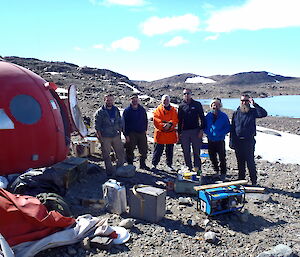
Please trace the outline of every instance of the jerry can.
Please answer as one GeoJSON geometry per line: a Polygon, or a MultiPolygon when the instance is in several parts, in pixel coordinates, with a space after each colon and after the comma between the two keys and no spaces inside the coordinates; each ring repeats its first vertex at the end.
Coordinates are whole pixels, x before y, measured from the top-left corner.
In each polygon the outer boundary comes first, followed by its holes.
{"type": "Polygon", "coordinates": [[[126,211],[127,207],[126,190],[125,186],[118,182],[114,179],[110,179],[102,185],[104,203],[108,211],[112,213],[120,214],[126,211]]]}

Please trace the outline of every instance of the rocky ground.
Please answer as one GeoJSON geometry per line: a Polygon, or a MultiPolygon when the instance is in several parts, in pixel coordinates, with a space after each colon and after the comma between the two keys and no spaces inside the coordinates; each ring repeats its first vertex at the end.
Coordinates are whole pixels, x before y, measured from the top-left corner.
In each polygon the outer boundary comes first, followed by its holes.
{"type": "MultiPolygon", "coordinates": [[[[172,191],[167,191],[166,216],[156,224],[137,220],[134,226],[130,230],[131,238],[126,244],[115,246],[110,251],[90,250],[84,250],[80,244],[48,250],[38,256],[152,256],[257,256],[262,252],[270,249],[279,244],[284,244],[292,248],[296,257],[300,254],[300,225],[299,221],[300,213],[300,165],[272,163],[262,160],[257,155],[256,160],[259,178],[258,183],[267,189],[265,194],[247,194],[245,208],[240,212],[225,214],[213,217],[209,217],[196,209],[196,200],[194,196],[178,194],[172,191]],[[209,231],[216,233],[216,241],[212,243],[205,241],[204,234],[209,231]],[[188,198],[189,204],[181,204],[181,197],[188,198]]],[[[87,177],[79,182],[70,189],[67,198],[75,216],[87,213],[101,217],[108,217],[111,225],[118,225],[121,220],[129,216],[125,214],[120,216],[115,214],[109,214],[100,206],[94,206],[85,207],[80,204],[82,198],[100,199],[102,195],[101,190],[102,185],[107,179],[103,167],[103,163],[94,157],[89,162],[99,164],[100,170],[91,168],[87,177]]],[[[159,168],[162,170],[158,173],[138,169],[135,177],[130,179],[122,178],[117,179],[126,185],[127,190],[136,184],[147,184],[163,188],[167,178],[175,179],[176,174],[164,171],[166,161],[162,159],[159,168]]],[[[227,180],[237,180],[236,162],[233,151],[227,151],[228,173],[227,180]]],[[[180,145],[175,145],[174,168],[181,169],[183,161],[180,145]]],[[[203,158],[203,176],[214,181],[212,169],[209,160],[203,158]]],[[[150,165],[153,144],[150,144],[148,163],[150,165]]]]}
{"type": "MultiPolygon", "coordinates": [[[[156,256],[257,256],[261,253],[271,249],[280,244],[285,244],[293,250],[294,256],[300,256],[300,165],[274,163],[266,162],[256,155],[256,160],[260,185],[266,188],[266,194],[247,194],[245,207],[239,212],[221,215],[214,217],[209,217],[196,209],[196,197],[188,195],[177,194],[172,191],[167,192],[166,216],[156,224],[137,220],[134,226],[130,229],[131,239],[123,245],[115,246],[110,250],[106,251],[94,249],[86,250],[79,243],[72,246],[59,248],[46,251],[37,256],[156,256]],[[204,234],[209,231],[215,232],[216,241],[212,243],[205,241],[204,234]],[[180,204],[181,197],[188,198],[189,204],[180,204]]],[[[126,214],[121,215],[109,214],[102,208],[98,206],[83,207],[80,203],[80,198],[98,199],[102,197],[101,186],[107,179],[105,174],[103,162],[95,156],[89,162],[99,165],[101,169],[90,169],[90,174],[71,189],[67,197],[75,216],[87,213],[101,217],[108,217],[111,225],[118,225],[121,220],[127,218],[126,214]]],[[[138,169],[136,176],[130,179],[118,178],[119,181],[123,182],[128,190],[135,184],[148,184],[158,187],[165,188],[165,181],[176,178],[176,173],[168,173],[165,169],[165,160],[163,157],[159,166],[161,172],[155,173],[138,169]]],[[[299,134],[299,119],[268,117],[258,121],[258,125],[299,134]]],[[[228,169],[227,181],[237,180],[237,166],[233,151],[227,151],[228,169]]],[[[212,183],[216,180],[209,159],[203,159],[203,174],[207,181],[212,183]]],[[[178,169],[182,168],[183,156],[180,145],[175,145],[174,168],[178,169]]],[[[82,106],[99,106],[99,99],[88,104],[82,101],[82,106]]],[[[149,156],[147,162],[150,167],[153,145],[149,142],[149,156]]],[[[153,136],[153,125],[150,120],[149,129],[149,136],[153,136]]],[[[91,115],[94,111],[83,107],[83,112],[91,115]]],[[[117,105],[121,108],[123,104],[116,98],[117,105]]],[[[225,110],[230,115],[233,111],[225,110]]],[[[138,161],[134,162],[138,168],[138,161]]]]}
{"type": "MultiPolygon", "coordinates": [[[[79,244],[47,250],[37,255],[41,257],[68,256],[157,256],[206,256],[211,257],[228,256],[257,256],[261,253],[271,249],[280,244],[284,244],[292,249],[294,256],[300,256],[300,165],[273,163],[262,160],[260,156],[256,156],[256,161],[258,173],[258,183],[267,189],[265,194],[247,194],[245,207],[239,212],[226,214],[213,217],[209,217],[196,209],[196,200],[194,196],[177,194],[173,191],[167,191],[166,212],[165,217],[157,223],[148,223],[142,220],[136,220],[135,224],[129,231],[131,236],[130,240],[122,245],[117,245],[106,251],[94,249],[86,250],[79,244]],[[214,242],[205,241],[205,233],[209,231],[214,232],[216,237],[214,242]],[[181,204],[182,197],[187,198],[189,204],[181,204]]],[[[108,92],[116,94],[116,105],[120,108],[126,107],[132,90],[124,82],[134,86],[150,97],[141,102],[148,109],[155,107],[159,102],[160,97],[166,93],[170,94],[174,103],[180,103],[183,84],[159,85],[152,85],[143,82],[133,83],[119,74],[112,74],[107,71],[96,71],[92,69],[83,70],[76,66],[64,63],[41,63],[35,59],[23,61],[17,58],[8,59],[36,72],[48,81],[53,81],[58,85],[65,88],[71,84],[77,84],[79,104],[83,115],[92,117],[94,112],[102,105],[103,95],[108,92]]],[[[101,186],[107,179],[105,174],[103,160],[97,155],[89,158],[90,168],[86,177],[71,187],[66,198],[75,217],[87,213],[101,217],[108,217],[110,225],[118,225],[121,220],[129,216],[125,214],[121,215],[109,214],[100,206],[91,205],[87,207],[81,205],[81,198],[99,199],[102,197],[101,186]]],[[[299,84],[289,84],[263,84],[240,87],[234,86],[188,85],[193,88],[195,98],[228,97],[237,97],[243,92],[248,92],[256,97],[269,95],[292,94],[299,94],[299,84]]],[[[163,157],[158,168],[162,170],[158,173],[140,170],[136,160],[137,170],[135,177],[129,179],[123,178],[117,179],[125,184],[127,191],[135,184],[147,184],[163,188],[167,179],[175,179],[176,173],[165,172],[165,161],[163,157]]],[[[268,117],[258,121],[258,125],[283,131],[287,131],[300,135],[300,119],[273,117],[268,117]]],[[[227,151],[228,177],[228,181],[237,179],[237,166],[233,151],[227,151]]],[[[215,178],[209,160],[204,158],[202,172],[207,182],[215,182],[215,178]]],[[[180,145],[176,145],[174,155],[174,168],[181,169],[183,162],[183,156],[180,145]]],[[[147,162],[150,167],[153,148],[153,144],[149,142],[149,153],[147,162]]],[[[149,137],[153,136],[153,125],[150,120],[149,127],[149,137]]],[[[226,110],[229,115],[233,112],[226,110]]],[[[277,256],[275,255],[259,255],[264,256],[277,256]]]]}

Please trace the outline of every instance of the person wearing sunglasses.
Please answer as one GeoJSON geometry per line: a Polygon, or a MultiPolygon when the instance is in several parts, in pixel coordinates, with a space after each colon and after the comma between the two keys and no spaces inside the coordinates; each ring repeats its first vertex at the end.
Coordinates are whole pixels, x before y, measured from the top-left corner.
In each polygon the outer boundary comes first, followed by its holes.
{"type": "Polygon", "coordinates": [[[200,150],[202,145],[203,129],[205,129],[205,118],[202,106],[200,102],[196,101],[192,98],[192,93],[191,89],[187,88],[183,90],[183,102],[179,105],[178,114],[179,123],[178,124],[178,131],[179,137],[183,151],[185,164],[192,172],[193,168],[197,170],[201,170],[200,150]],[[191,153],[191,146],[193,151],[194,162],[192,164],[191,153]]]}
{"type": "Polygon", "coordinates": [[[256,118],[262,118],[267,116],[267,111],[256,103],[253,98],[246,94],[240,97],[240,105],[237,110],[233,113],[232,120],[230,136],[230,147],[235,150],[239,173],[238,175],[238,179],[245,179],[246,169],[246,163],[247,165],[252,185],[257,185],[257,174],[254,157],[255,146],[256,124],[256,118]]]}

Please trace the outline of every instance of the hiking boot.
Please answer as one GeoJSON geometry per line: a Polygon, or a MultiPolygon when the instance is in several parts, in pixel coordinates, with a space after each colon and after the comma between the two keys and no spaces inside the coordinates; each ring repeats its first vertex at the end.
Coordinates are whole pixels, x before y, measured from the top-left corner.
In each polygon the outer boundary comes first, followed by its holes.
{"type": "Polygon", "coordinates": [[[158,170],[156,166],[157,165],[153,165],[151,169],[152,172],[158,172],[158,170]]]}
{"type": "Polygon", "coordinates": [[[175,172],[175,169],[171,166],[168,165],[166,169],[167,172],[175,172]]]}
{"type": "Polygon", "coordinates": [[[221,174],[220,176],[220,180],[223,181],[227,180],[226,179],[226,174],[221,174]]]}
{"type": "Polygon", "coordinates": [[[146,170],[149,171],[151,170],[150,167],[148,167],[145,163],[144,165],[140,165],[140,169],[146,170]]]}
{"type": "Polygon", "coordinates": [[[140,160],[140,169],[146,170],[149,171],[151,170],[150,167],[147,166],[144,160],[140,160]]]}

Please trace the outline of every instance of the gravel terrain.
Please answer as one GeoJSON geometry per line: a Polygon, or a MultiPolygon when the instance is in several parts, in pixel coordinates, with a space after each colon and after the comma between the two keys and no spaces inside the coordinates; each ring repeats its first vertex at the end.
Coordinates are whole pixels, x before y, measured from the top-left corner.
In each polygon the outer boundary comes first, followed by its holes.
{"type": "MultiPolygon", "coordinates": [[[[136,220],[134,226],[129,230],[131,237],[129,241],[122,245],[115,245],[109,250],[85,249],[79,244],[51,249],[38,253],[37,257],[72,256],[82,257],[87,256],[199,256],[216,257],[225,256],[229,257],[238,256],[300,256],[300,165],[275,163],[262,160],[260,156],[256,156],[256,161],[258,173],[258,183],[267,190],[265,194],[246,194],[246,203],[242,211],[211,217],[207,216],[196,209],[196,197],[189,195],[176,194],[173,190],[167,192],[165,217],[157,223],[148,223],[142,220],[136,220]],[[293,253],[289,255],[271,255],[260,255],[280,244],[285,244],[293,253]],[[206,239],[208,231],[214,232],[215,238],[212,242],[206,239]],[[186,198],[187,204],[181,204],[182,197],[186,198]]],[[[174,103],[180,103],[182,89],[185,84],[177,83],[165,85],[150,84],[145,82],[132,82],[128,78],[116,73],[111,73],[106,70],[81,69],[75,65],[64,63],[43,62],[35,59],[24,59],[10,56],[9,60],[32,70],[37,73],[48,81],[53,81],[58,85],[65,88],[72,83],[77,85],[80,108],[84,116],[92,117],[94,112],[102,105],[103,95],[108,92],[113,92],[116,96],[115,103],[120,108],[126,107],[132,90],[127,84],[139,89],[142,94],[150,95],[141,102],[148,109],[156,107],[162,95],[166,93],[170,94],[174,103]]],[[[108,216],[110,225],[118,225],[120,221],[129,216],[125,214],[119,215],[107,213],[100,205],[81,206],[81,198],[101,199],[102,195],[101,189],[102,185],[107,179],[104,169],[104,164],[99,154],[89,157],[88,176],[75,183],[68,192],[66,198],[75,217],[87,213],[103,218],[108,216]]],[[[190,85],[193,89],[196,98],[227,97],[237,97],[242,92],[249,92],[255,97],[288,94],[299,94],[300,82],[294,83],[288,81],[280,84],[269,83],[239,87],[233,86],[190,85]]],[[[136,160],[137,172],[133,178],[117,178],[123,183],[128,191],[134,184],[147,184],[165,189],[167,179],[172,179],[176,178],[176,172],[165,172],[165,158],[159,164],[160,173],[149,171],[140,170],[136,160]]],[[[300,135],[300,119],[294,119],[282,117],[267,117],[258,121],[256,125],[300,135]]],[[[233,151],[227,151],[228,181],[237,179],[237,168],[235,156],[233,151]]],[[[203,158],[202,172],[205,182],[214,183],[217,179],[214,175],[212,167],[208,159],[203,158]]],[[[174,155],[174,168],[178,169],[182,168],[183,156],[180,144],[176,145],[174,155]]],[[[147,163],[151,167],[153,144],[149,142],[149,152],[147,163]]],[[[150,120],[148,135],[153,138],[153,124],[150,120]]],[[[92,128],[90,132],[92,136],[94,132],[92,128]]],[[[226,110],[229,115],[233,112],[226,110]]]]}
{"type": "MultiPolygon", "coordinates": [[[[74,251],[67,247],[47,251],[47,256],[93,256],[214,256],[257,256],[261,253],[273,248],[277,245],[284,244],[290,247],[297,257],[300,253],[300,165],[272,163],[263,160],[257,155],[256,160],[259,177],[258,183],[267,189],[265,194],[247,194],[247,201],[243,210],[239,212],[221,215],[214,217],[208,217],[196,209],[196,200],[194,196],[178,194],[171,192],[167,193],[166,215],[159,223],[155,224],[137,220],[134,226],[130,229],[131,239],[123,245],[115,246],[110,251],[96,250],[84,250],[80,244],[71,247],[74,251]],[[209,230],[216,234],[216,242],[210,243],[205,241],[204,236],[209,230]],[[191,204],[185,205],[180,205],[180,197],[186,197],[191,204]]],[[[90,213],[95,216],[108,217],[111,225],[118,225],[121,220],[129,216],[110,214],[101,208],[87,208],[80,205],[80,197],[98,199],[102,197],[101,186],[107,179],[104,170],[104,163],[94,156],[89,162],[99,165],[101,169],[97,171],[91,169],[91,174],[77,185],[68,194],[73,213],[77,216],[86,213],[90,213]]],[[[165,188],[167,179],[174,179],[177,174],[164,171],[166,167],[164,157],[160,163],[161,173],[155,173],[138,169],[136,176],[130,179],[118,178],[119,181],[123,182],[128,190],[135,184],[146,184],[158,187],[165,188]]],[[[272,117],[258,120],[258,125],[274,129],[300,134],[299,125],[299,119],[272,117]]],[[[237,168],[235,156],[233,151],[227,151],[228,169],[227,181],[237,180],[237,168]]],[[[203,158],[203,175],[209,183],[214,183],[216,179],[209,160],[203,158]]],[[[182,168],[183,156],[180,144],[175,146],[174,168],[178,169],[182,168]]],[[[147,162],[150,167],[153,145],[149,142],[149,156],[147,162]]],[[[149,129],[149,136],[153,137],[153,125],[150,120],[149,129]]],[[[93,110],[82,108],[84,113],[91,115],[93,110]]],[[[117,105],[121,108],[125,105],[116,99],[117,105]]],[[[89,106],[94,102],[87,103],[83,101],[81,106],[89,106]]],[[[232,111],[226,110],[230,116],[232,111]]],[[[138,161],[134,162],[138,168],[138,161]]],[[[144,102],[145,106],[150,102],[144,102]]],[[[99,106],[99,101],[95,105],[99,106]]]]}

